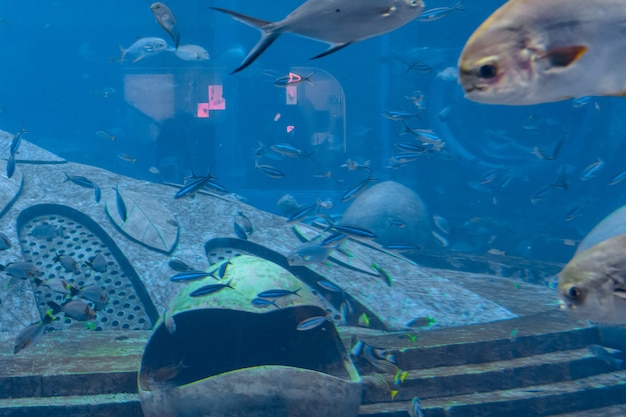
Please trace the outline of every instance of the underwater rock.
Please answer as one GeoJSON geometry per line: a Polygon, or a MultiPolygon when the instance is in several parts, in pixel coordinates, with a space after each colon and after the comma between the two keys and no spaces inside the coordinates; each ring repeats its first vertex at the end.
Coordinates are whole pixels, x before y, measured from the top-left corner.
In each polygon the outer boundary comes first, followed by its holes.
{"type": "Polygon", "coordinates": [[[299,207],[299,205],[294,197],[289,194],[286,194],[277,201],[277,205],[283,215],[288,216],[296,211],[299,207]]]}
{"type": "Polygon", "coordinates": [[[607,239],[626,233],[626,206],[622,206],[607,216],[594,227],[584,238],[576,249],[576,255],[607,239]]]}
{"type": "Polygon", "coordinates": [[[422,245],[426,242],[432,242],[432,237],[425,205],[417,194],[405,186],[393,181],[387,181],[371,187],[361,194],[350,206],[345,212],[340,223],[356,225],[371,231],[377,235],[376,241],[384,246],[394,244],[411,244],[417,246],[422,245]]]}

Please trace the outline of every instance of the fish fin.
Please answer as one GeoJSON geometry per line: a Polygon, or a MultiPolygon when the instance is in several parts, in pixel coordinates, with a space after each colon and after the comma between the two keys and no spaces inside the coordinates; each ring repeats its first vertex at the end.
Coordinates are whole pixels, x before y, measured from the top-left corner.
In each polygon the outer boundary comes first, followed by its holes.
{"type": "Polygon", "coordinates": [[[263,20],[225,9],[216,7],[210,7],[214,10],[228,14],[235,19],[243,23],[261,30],[263,34],[260,40],[244,59],[240,66],[233,71],[232,74],[238,72],[244,69],[255,61],[280,35],[282,31],[278,29],[274,22],[263,20]]]}
{"type": "Polygon", "coordinates": [[[211,7],[211,9],[227,14],[228,14],[235,19],[250,26],[254,27],[260,30],[266,31],[265,27],[273,24],[273,22],[255,18],[250,16],[239,13],[226,9],[215,7],[211,7]]]}
{"type": "Polygon", "coordinates": [[[239,66],[234,71],[233,69],[232,74],[236,73],[244,69],[253,63],[280,35],[282,33],[279,31],[265,31],[258,42],[250,51],[239,66]]]}
{"type": "Polygon", "coordinates": [[[62,311],[62,306],[52,301],[48,301],[47,304],[50,308],[51,310],[51,314],[53,315],[57,314],[62,311]]]}
{"type": "Polygon", "coordinates": [[[324,57],[330,54],[346,47],[350,45],[353,42],[349,42],[345,43],[331,45],[329,49],[322,53],[317,55],[310,59],[316,59],[324,57]]]}
{"type": "Polygon", "coordinates": [[[623,299],[626,299],[626,292],[622,291],[614,291],[614,295],[623,299]]]}
{"type": "Polygon", "coordinates": [[[180,42],[180,31],[179,33],[178,31],[174,34],[173,39],[175,43],[175,48],[178,49],[180,42]]]}
{"type": "Polygon", "coordinates": [[[569,46],[554,48],[547,51],[544,55],[539,57],[539,59],[547,59],[550,64],[550,68],[558,67],[567,67],[576,61],[587,52],[588,48],[589,47],[577,45],[569,46]]]}

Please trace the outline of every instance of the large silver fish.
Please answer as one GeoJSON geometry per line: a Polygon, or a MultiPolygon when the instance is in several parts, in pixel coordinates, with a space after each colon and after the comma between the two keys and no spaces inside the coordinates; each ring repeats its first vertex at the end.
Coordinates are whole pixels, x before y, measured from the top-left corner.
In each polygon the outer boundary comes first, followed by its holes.
{"type": "Polygon", "coordinates": [[[492,14],[474,33],[467,42],[459,60],[459,79],[467,98],[474,101],[493,104],[522,105],[550,102],[584,96],[626,95],[626,44],[624,37],[626,33],[626,1],[619,0],[510,0],[492,14]]]}
{"type": "Polygon", "coordinates": [[[574,316],[580,319],[609,324],[626,324],[626,255],[626,234],[622,234],[603,241],[576,255],[565,267],[559,277],[558,289],[562,302],[562,307],[574,316]]]}
{"type": "Polygon", "coordinates": [[[313,58],[320,58],[356,42],[372,37],[390,32],[408,23],[420,15],[424,8],[422,0],[308,0],[289,14],[286,18],[278,22],[272,22],[259,19],[221,8],[212,7],[213,9],[230,15],[237,20],[254,27],[262,31],[262,37],[234,72],[241,71],[257,59],[281,34],[290,32],[302,36],[330,44],[329,49],[313,58]]]}

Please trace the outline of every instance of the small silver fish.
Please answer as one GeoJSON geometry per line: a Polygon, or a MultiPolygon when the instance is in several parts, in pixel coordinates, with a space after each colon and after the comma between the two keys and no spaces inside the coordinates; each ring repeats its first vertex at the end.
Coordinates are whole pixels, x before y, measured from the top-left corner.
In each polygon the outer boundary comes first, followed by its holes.
{"type": "Polygon", "coordinates": [[[167,45],[166,41],[160,38],[152,37],[148,37],[139,39],[128,48],[126,49],[121,46],[120,47],[122,54],[119,62],[123,62],[126,57],[133,57],[132,63],[135,63],[144,58],[149,56],[153,56],[167,50],[167,45]]]}
{"type": "Polygon", "coordinates": [[[439,7],[427,10],[422,13],[416,20],[420,22],[429,22],[438,20],[448,15],[454,11],[460,11],[464,12],[465,10],[461,8],[462,0],[460,0],[453,6],[449,6],[439,7]]]}
{"type": "Polygon", "coordinates": [[[122,153],[117,155],[119,159],[128,162],[132,164],[136,164],[137,160],[135,157],[126,153],[122,153]]]}
{"type": "Polygon", "coordinates": [[[182,45],[178,46],[174,53],[177,57],[185,61],[205,61],[210,59],[208,51],[202,47],[197,45],[182,45]]]}
{"type": "Polygon", "coordinates": [[[317,242],[308,242],[293,249],[287,256],[288,263],[292,266],[300,265],[300,266],[312,263],[320,263],[324,262],[334,247],[326,247],[317,242]]]}

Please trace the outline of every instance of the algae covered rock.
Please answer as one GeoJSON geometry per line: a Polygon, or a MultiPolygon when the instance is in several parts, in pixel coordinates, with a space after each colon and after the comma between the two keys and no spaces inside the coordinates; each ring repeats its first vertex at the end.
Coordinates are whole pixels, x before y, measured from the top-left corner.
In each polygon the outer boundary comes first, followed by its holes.
{"type": "Polygon", "coordinates": [[[431,232],[426,208],[420,197],[414,191],[403,185],[390,180],[371,187],[361,194],[350,206],[343,215],[341,223],[357,225],[373,232],[377,235],[376,241],[382,245],[407,244],[418,246],[432,240],[431,232]]]}

